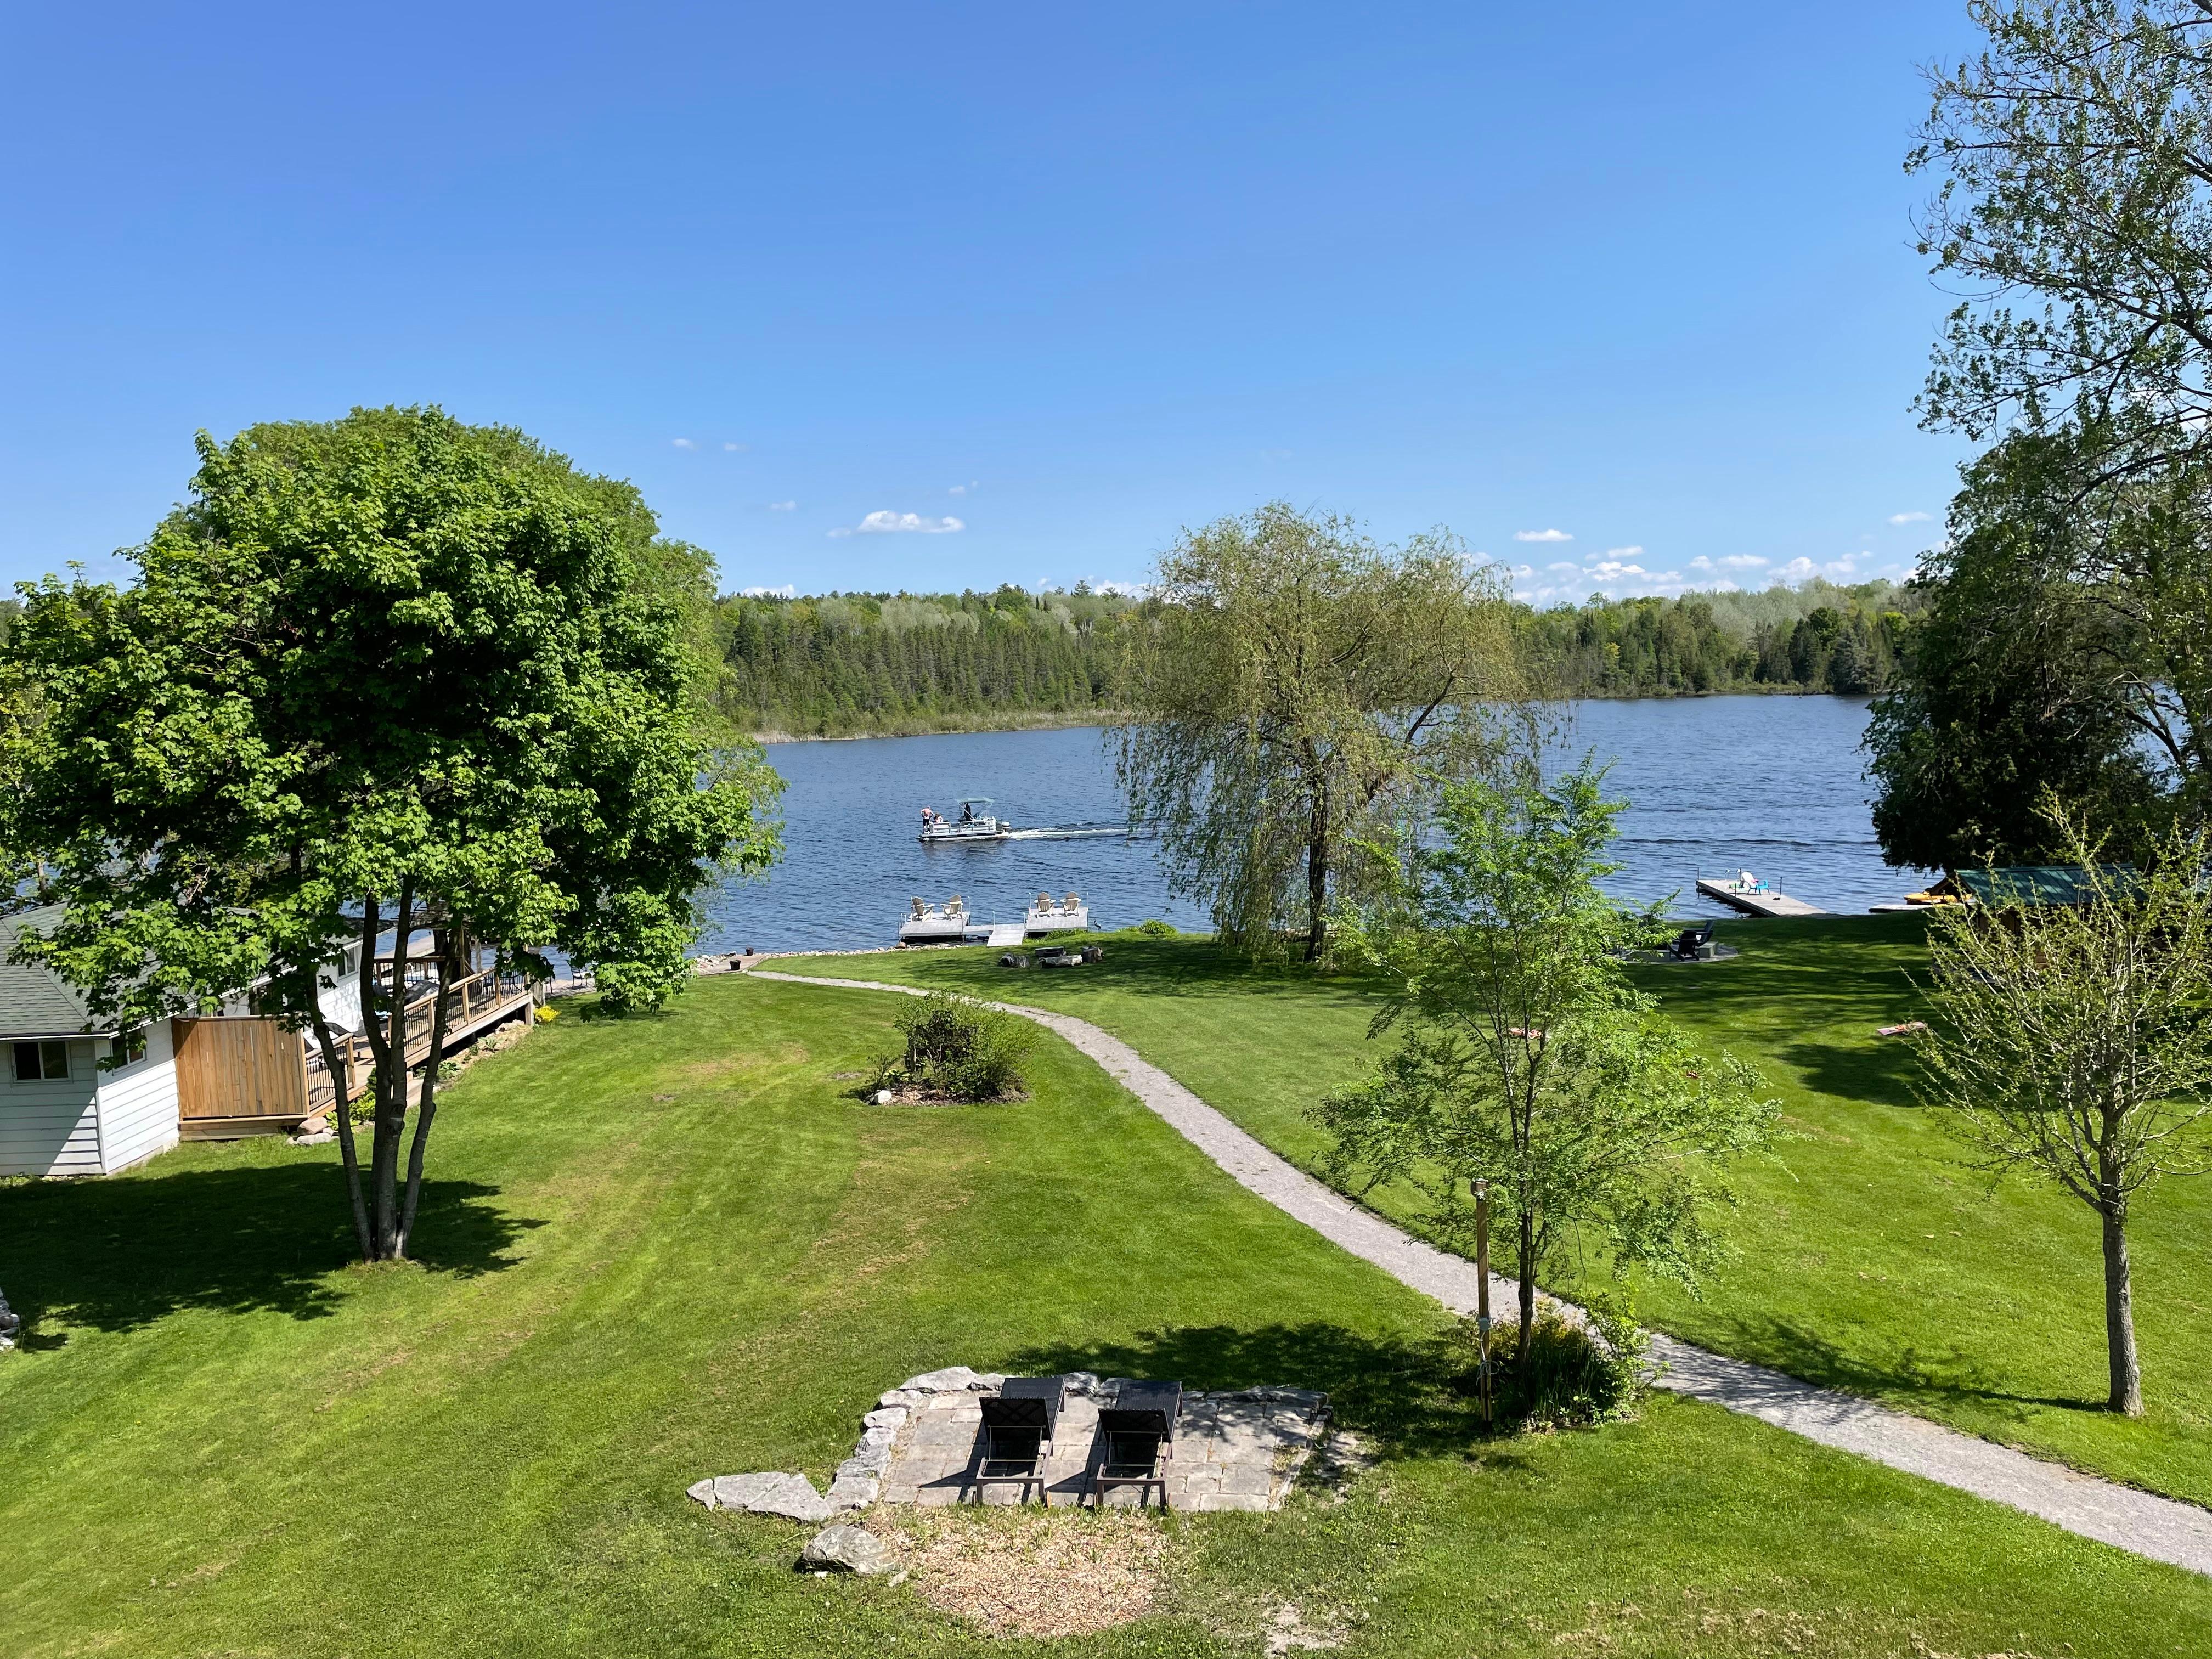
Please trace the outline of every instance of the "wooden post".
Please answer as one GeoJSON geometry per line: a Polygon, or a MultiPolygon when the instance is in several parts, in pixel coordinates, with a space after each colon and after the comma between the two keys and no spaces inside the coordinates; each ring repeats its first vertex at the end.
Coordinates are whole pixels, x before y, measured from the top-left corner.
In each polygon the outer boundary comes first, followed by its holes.
{"type": "Polygon", "coordinates": [[[1486,1181],[1477,1179],[1472,1182],[1476,1206],[1478,1287],[1478,1331],[1480,1358],[1480,1396],[1485,1428],[1493,1427],[1492,1386],[1490,1358],[1489,1249],[1489,1205],[1486,1181]]]}

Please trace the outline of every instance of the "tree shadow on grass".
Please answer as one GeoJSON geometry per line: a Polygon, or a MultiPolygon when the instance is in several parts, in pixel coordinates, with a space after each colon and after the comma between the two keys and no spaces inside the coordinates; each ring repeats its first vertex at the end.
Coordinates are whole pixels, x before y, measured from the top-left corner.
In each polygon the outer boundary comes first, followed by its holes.
{"type": "MultiPolygon", "coordinates": [[[[25,1347],[58,1346],[65,1338],[39,1328],[50,1318],[110,1332],[132,1330],[185,1309],[239,1314],[269,1310],[306,1320],[331,1314],[343,1297],[331,1276],[356,1259],[350,1214],[340,1167],[327,1163],[289,1163],[118,1178],[36,1182],[0,1191],[0,1284],[25,1323],[25,1347]]],[[[493,1205],[500,1189],[471,1182],[425,1180],[416,1233],[415,1260],[430,1270],[468,1278],[513,1265],[511,1248],[523,1232],[543,1223],[505,1215],[493,1205]]]]}
{"type": "Polygon", "coordinates": [[[1786,1318],[1742,1318],[1735,1322],[1725,1349],[1807,1382],[1867,1397],[1911,1395],[1960,1405],[2023,1407],[2036,1407],[2102,1413],[2106,1402],[2100,1399],[2033,1395],[2008,1389],[1983,1366],[1965,1356],[1952,1355],[1936,1362],[1909,1347],[1887,1360],[1848,1352],[1828,1338],[1786,1318]]]}
{"type": "Polygon", "coordinates": [[[1912,1048],[1907,1041],[1869,1037],[1866,1043],[1801,1041],[1778,1049],[1780,1059],[1798,1069],[1807,1087],[1818,1092],[1858,1103],[1911,1109],[1917,1108],[1911,1085],[1919,1070],[1912,1048]]]}
{"type": "Polygon", "coordinates": [[[1369,1336],[1322,1322],[1291,1325],[1183,1327],[1141,1333],[1131,1342],[1044,1345],[1011,1354],[1005,1362],[1011,1373],[1046,1375],[1079,1370],[1109,1376],[1176,1380],[1194,1391],[1275,1385],[1326,1390],[1337,1422],[1371,1437],[1385,1454],[1429,1455],[1460,1451],[1484,1437],[1478,1403],[1467,1382],[1471,1354],[1449,1331],[1429,1338],[1369,1336]]]}

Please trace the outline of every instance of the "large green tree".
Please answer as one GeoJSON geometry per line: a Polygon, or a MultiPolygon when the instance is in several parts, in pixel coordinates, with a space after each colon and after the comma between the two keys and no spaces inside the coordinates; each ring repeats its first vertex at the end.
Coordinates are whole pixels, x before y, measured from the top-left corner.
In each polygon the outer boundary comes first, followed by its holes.
{"type": "Polygon", "coordinates": [[[1967,9],[1988,37],[1981,52],[1931,72],[1931,112],[1907,165],[1939,180],[1922,219],[1920,243],[1941,277],[1964,289],[1927,382],[1923,408],[1929,421],[1983,437],[2024,414],[2033,421],[2136,411],[2146,418],[2132,437],[2151,447],[2203,447],[2212,403],[2212,6],[2204,0],[1973,0],[1967,9]]]}
{"type": "Polygon", "coordinates": [[[1459,775],[1498,754],[1527,724],[1509,598],[1497,568],[1474,564],[1447,533],[1418,538],[1401,550],[1380,547],[1345,519],[1315,516],[1275,503],[1186,533],[1158,562],[1146,626],[1127,630],[1132,653],[1122,684],[1129,720],[1115,732],[1119,770],[1133,817],[1158,824],[1170,879],[1180,891],[1209,905],[1221,937],[1251,949],[1270,949],[1285,927],[1302,927],[1309,960],[1323,954],[1329,907],[1351,874],[1343,856],[1349,842],[1395,813],[1424,772],[1459,775]]]}
{"type": "Polygon", "coordinates": [[[1938,578],[1959,578],[1948,619],[1926,639],[1877,757],[1900,823],[1927,800],[1944,820],[2008,819],[1960,851],[1999,853],[2033,837],[2032,806],[2044,781],[2089,807],[2106,828],[2126,829],[2126,814],[2103,811],[2108,785],[2127,789],[2128,757],[2107,762],[2113,712],[2162,774],[2158,785],[2186,815],[2202,817],[2212,742],[2212,0],[1977,0],[1969,10],[1988,35],[1984,51],[1932,73],[1933,107],[1908,165],[1940,180],[1923,218],[1921,246],[1966,294],[1952,314],[1921,400],[1929,423],[2002,441],[1969,476],[1958,512],[1981,544],[1935,563],[1938,578]]]}
{"type": "MultiPolygon", "coordinates": [[[[257,1006],[312,1033],[332,1073],[342,1070],[324,1000],[349,942],[369,960],[381,935],[431,930],[439,995],[430,1016],[434,1053],[468,945],[489,946],[503,966],[542,973],[546,946],[595,966],[610,1007],[652,1007],[685,981],[701,887],[718,865],[757,869],[775,855],[774,777],[755,751],[708,741],[696,639],[710,592],[697,551],[664,541],[633,488],[586,474],[513,429],[467,428],[434,409],[379,409],[328,423],[256,426],[220,446],[203,435],[191,500],[131,555],[139,575],[128,587],[51,579],[33,586],[3,660],[31,718],[15,722],[5,831],[13,854],[43,866],[65,917],[20,947],[85,988],[94,1010],[128,1026],[205,1008],[250,988],[257,1006]]],[[[349,1113],[335,1113],[359,1244],[371,1259],[405,1255],[436,1104],[436,1065],[410,1079],[405,999],[369,975],[361,988],[374,1065],[373,1152],[365,1191],[349,1113]]]]}
{"type": "Polygon", "coordinates": [[[1706,1216],[1725,1197],[1724,1161],[1765,1144],[1779,1109],[1740,1060],[1704,1054],[1626,980],[1621,963],[1651,924],[1610,899],[1599,884],[1619,868],[1606,857],[1620,805],[1602,799],[1600,775],[1585,767],[1547,784],[1529,763],[1504,774],[1444,785],[1434,818],[1406,854],[1374,854],[1393,872],[1344,924],[1346,957],[1381,975],[1389,990],[1371,1036],[1405,1022],[1404,1039],[1362,1085],[1332,1094],[1313,1115],[1332,1138],[1338,1175],[1409,1180],[1429,1196],[1431,1221],[1452,1238],[1471,1231],[1473,1183],[1485,1182],[1503,1202],[1515,1231],[1522,1352],[1534,1322],[1538,1280],[1562,1254],[1607,1256],[1617,1271],[1646,1267],[1692,1285],[1720,1250],[1706,1216]]]}
{"type": "Polygon", "coordinates": [[[1903,631],[1902,664],[1872,713],[1866,743],[1877,792],[1873,823],[1889,863],[1939,868],[2045,861],[2056,854],[2055,826],[2039,805],[2046,792],[2070,800],[2127,842],[2165,816],[2170,793],[2193,793],[2203,773],[2200,731],[2186,713],[2201,697],[2190,655],[2203,648],[2177,621],[2200,606],[2185,590],[2202,579],[2189,574],[2169,476],[2123,480],[2100,477],[2097,441],[2071,427],[2016,433],[1965,468],[1946,543],[1926,557],[1920,581],[1927,603],[1903,631]]]}

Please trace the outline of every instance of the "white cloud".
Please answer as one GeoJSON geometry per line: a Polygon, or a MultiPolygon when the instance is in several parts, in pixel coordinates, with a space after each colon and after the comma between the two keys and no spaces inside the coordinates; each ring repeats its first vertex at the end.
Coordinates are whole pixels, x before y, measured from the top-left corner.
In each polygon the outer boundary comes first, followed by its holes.
{"type": "Polygon", "coordinates": [[[1736,556],[1726,556],[1716,562],[1720,568],[1747,570],[1764,568],[1770,562],[1762,556],[1740,555],[1736,556]]]}
{"type": "Polygon", "coordinates": [[[1607,559],[1599,562],[1587,568],[1587,574],[1600,581],[1612,580],[1628,576],[1645,576],[1650,574],[1638,565],[1607,559]]]}
{"type": "Polygon", "coordinates": [[[698,447],[692,439],[678,437],[672,441],[673,447],[684,450],[696,450],[698,447]]]}
{"type": "Polygon", "coordinates": [[[1574,539],[1571,535],[1553,527],[1540,531],[1521,531],[1514,532],[1514,540],[1529,543],[1565,543],[1574,539]]]}
{"type": "Polygon", "coordinates": [[[1914,523],[1929,521],[1932,516],[1924,511],[1907,511],[1891,515],[1887,521],[1893,526],[1902,526],[1914,523]]]}
{"type": "Polygon", "coordinates": [[[947,493],[955,496],[961,496],[970,493],[980,486],[975,480],[969,483],[950,487],[947,493]]]}
{"type": "Polygon", "coordinates": [[[1777,574],[1778,580],[1801,581],[1820,574],[1820,568],[1808,557],[1800,556],[1790,561],[1780,568],[1777,574]]]}
{"type": "Polygon", "coordinates": [[[1553,562],[1547,566],[1547,572],[1573,572],[1579,573],[1582,568],[1579,563],[1569,561],[1553,562]]]}
{"type": "Polygon", "coordinates": [[[795,585],[787,583],[779,586],[749,586],[739,590],[743,597],[760,598],[775,597],[787,599],[796,598],[795,585]]]}
{"type": "Polygon", "coordinates": [[[1512,568],[1512,574],[1516,579],[1524,580],[1533,578],[1535,574],[1533,566],[1523,564],[1512,568]]]}
{"type": "Polygon", "coordinates": [[[1150,584],[1104,580],[1093,582],[1091,586],[1093,592],[1100,594],[1125,597],[1139,599],[1148,597],[1152,590],[1150,584]]]}
{"type": "Polygon", "coordinates": [[[721,447],[726,452],[735,453],[745,453],[749,447],[741,442],[731,441],[726,441],[721,447]]]}
{"type": "Polygon", "coordinates": [[[833,538],[860,534],[908,532],[926,534],[953,533],[965,529],[964,522],[957,517],[927,518],[910,512],[902,514],[887,510],[868,513],[857,526],[836,527],[828,532],[833,538]]]}
{"type": "Polygon", "coordinates": [[[1641,545],[1632,545],[1625,547],[1616,548],[1607,550],[1605,556],[1608,559],[1628,559],[1640,556],[1645,551],[1641,545]]]}
{"type": "Polygon", "coordinates": [[[794,499],[778,501],[773,501],[767,504],[769,511],[782,513],[795,511],[799,505],[794,499]]]}

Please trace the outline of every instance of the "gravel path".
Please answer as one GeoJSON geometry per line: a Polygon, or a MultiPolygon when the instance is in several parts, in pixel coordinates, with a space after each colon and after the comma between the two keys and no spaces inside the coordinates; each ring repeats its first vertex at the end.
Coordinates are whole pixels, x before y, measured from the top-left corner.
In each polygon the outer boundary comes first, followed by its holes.
{"type": "MultiPolygon", "coordinates": [[[[1796,1434],[2027,1512],[2074,1534],[2212,1576],[2212,1511],[2088,1476],[1848,1394],[1824,1389],[1655,1334],[1652,1352],[1666,1365],[1656,1386],[1752,1416],[1796,1434]]],[[[1123,1042],[1084,1020],[1047,1010],[1003,1002],[991,1006],[1036,1021],[1091,1057],[1244,1187],[1349,1251],[1460,1314],[1472,1313],[1477,1302],[1477,1272],[1472,1262],[1419,1241],[1296,1169],[1123,1042]]],[[[751,977],[921,996],[917,988],[860,980],[821,978],[752,969],[751,977]]],[[[1513,1306],[1518,1291],[1510,1281],[1492,1275],[1492,1306],[1501,1314],[1513,1306]]]]}

